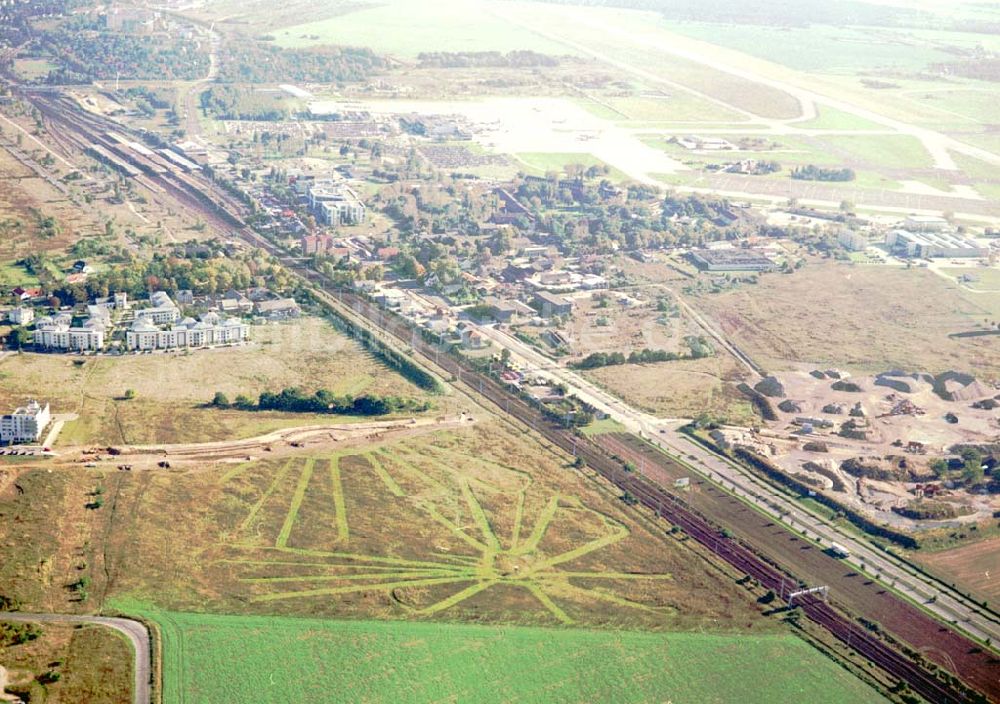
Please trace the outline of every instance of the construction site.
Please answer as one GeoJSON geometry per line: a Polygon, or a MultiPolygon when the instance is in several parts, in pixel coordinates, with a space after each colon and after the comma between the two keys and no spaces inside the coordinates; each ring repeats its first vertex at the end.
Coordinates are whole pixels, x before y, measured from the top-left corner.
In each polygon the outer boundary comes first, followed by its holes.
{"type": "Polygon", "coordinates": [[[1000,431],[1000,390],[968,375],[952,372],[936,375],[894,371],[876,375],[855,377],[838,370],[803,369],[767,376],[753,387],[743,386],[764,419],[759,429],[724,427],[711,431],[712,440],[723,449],[750,451],[804,485],[843,506],[858,511],[879,524],[911,532],[973,523],[992,517],[1000,505],[1000,485],[994,475],[1000,431]]]}

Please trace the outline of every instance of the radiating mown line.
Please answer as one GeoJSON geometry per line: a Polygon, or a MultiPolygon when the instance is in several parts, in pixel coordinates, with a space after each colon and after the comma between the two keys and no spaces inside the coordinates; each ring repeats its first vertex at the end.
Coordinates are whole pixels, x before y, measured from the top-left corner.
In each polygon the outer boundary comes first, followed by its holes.
{"type": "Polygon", "coordinates": [[[557,606],[545,592],[536,584],[528,582],[524,585],[527,590],[536,597],[537,600],[541,603],[559,620],[565,624],[570,624],[574,622],[561,608],[557,606]]]}
{"type": "Polygon", "coordinates": [[[629,535],[629,531],[623,526],[619,526],[615,532],[589,542],[579,547],[533,564],[529,569],[529,573],[536,574],[542,569],[571,561],[612,544],[616,543],[629,535]]]}
{"type": "Polygon", "coordinates": [[[465,542],[475,549],[481,552],[488,552],[488,546],[469,535],[465,531],[441,514],[437,509],[427,502],[424,502],[419,505],[425,511],[436,521],[445,527],[457,537],[465,542]]]}
{"type": "Polygon", "coordinates": [[[405,492],[387,471],[378,458],[375,453],[369,453],[364,456],[376,474],[393,495],[401,498],[405,496],[405,492]]]}
{"type": "Polygon", "coordinates": [[[272,601],[319,596],[326,596],[367,591],[385,591],[398,588],[430,586],[453,583],[459,583],[469,581],[470,577],[461,576],[457,577],[446,577],[407,581],[393,582],[374,585],[356,585],[290,592],[283,592],[260,595],[253,597],[251,601],[272,601]]]}
{"type": "Polygon", "coordinates": [[[241,530],[246,530],[256,517],[260,510],[289,472],[296,458],[290,458],[279,470],[268,488],[257,502],[252,508],[249,514],[241,525],[241,530]]]}
{"type": "Polygon", "coordinates": [[[339,456],[334,456],[329,459],[331,482],[331,486],[335,510],[335,517],[338,536],[338,540],[344,543],[348,542],[349,538],[349,527],[348,523],[345,499],[343,489],[339,464],[339,456]]]}
{"type": "Polygon", "coordinates": [[[305,462],[294,494],[286,517],[276,542],[276,547],[282,548],[286,546],[311,478],[315,461],[314,458],[308,458],[305,462]]]}
{"type": "Polygon", "coordinates": [[[490,580],[476,583],[465,589],[439,602],[438,602],[419,611],[423,614],[433,614],[453,606],[496,584],[498,582],[490,580]]]}
{"type": "Polygon", "coordinates": [[[555,495],[550,499],[548,503],[540,513],[531,533],[526,542],[515,550],[511,550],[513,554],[520,555],[534,551],[537,547],[549,525],[557,512],[560,499],[560,495],[555,495]]]}
{"type": "Polygon", "coordinates": [[[257,583],[278,583],[301,582],[334,581],[345,581],[399,579],[416,579],[451,576],[451,577],[466,576],[470,579],[474,578],[474,570],[457,571],[445,569],[428,570],[430,569],[410,572],[377,572],[358,574],[336,575],[316,575],[269,577],[248,577],[240,578],[240,582],[257,583]]]}
{"type": "Polygon", "coordinates": [[[487,544],[492,550],[497,551],[500,549],[500,542],[493,530],[485,513],[481,505],[473,493],[467,481],[460,482],[462,493],[469,508],[472,516],[479,528],[487,544]]]}

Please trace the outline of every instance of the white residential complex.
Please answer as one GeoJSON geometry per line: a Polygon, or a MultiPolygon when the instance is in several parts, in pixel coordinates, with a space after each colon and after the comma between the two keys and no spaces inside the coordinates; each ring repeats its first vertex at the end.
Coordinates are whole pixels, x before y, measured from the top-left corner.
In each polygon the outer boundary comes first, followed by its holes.
{"type": "Polygon", "coordinates": [[[162,291],[155,291],[150,296],[150,300],[152,304],[151,308],[137,310],[135,314],[138,321],[143,319],[154,324],[166,324],[173,323],[180,319],[180,311],[176,304],[171,300],[168,294],[162,291]]]}
{"type": "Polygon", "coordinates": [[[366,216],[366,208],[364,204],[354,191],[345,184],[331,179],[322,179],[314,182],[309,189],[309,202],[311,210],[320,222],[327,225],[358,224],[365,222],[366,216]]]}
{"type": "Polygon", "coordinates": [[[34,319],[34,309],[27,307],[18,307],[8,311],[8,321],[14,325],[30,325],[34,319]]]}
{"type": "Polygon", "coordinates": [[[138,318],[126,333],[126,349],[134,350],[174,349],[238,343],[249,339],[249,325],[235,319],[222,319],[217,313],[206,313],[198,322],[192,318],[186,318],[170,328],[159,328],[151,324],[148,319],[138,318]]]}
{"type": "Polygon", "coordinates": [[[32,399],[27,406],[18,408],[11,414],[7,414],[0,417],[0,443],[5,444],[31,442],[35,442],[40,438],[43,431],[50,421],[50,409],[48,403],[43,407],[32,399]]]}
{"type": "Polygon", "coordinates": [[[33,338],[35,346],[40,348],[83,351],[98,350],[105,346],[105,325],[98,319],[89,319],[80,326],[71,328],[71,317],[66,315],[57,316],[41,318],[37,322],[33,338]]]}

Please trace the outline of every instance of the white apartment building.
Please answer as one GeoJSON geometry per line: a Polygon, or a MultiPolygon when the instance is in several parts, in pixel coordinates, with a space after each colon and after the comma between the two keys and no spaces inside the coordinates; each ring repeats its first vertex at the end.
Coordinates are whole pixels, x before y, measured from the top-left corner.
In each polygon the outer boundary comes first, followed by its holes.
{"type": "Polygon", "coordinates": [[[366,208],[364,204],[354,191],[345,184],[331,179],[316,180],[309,190],[309,198],[310,208],[320,222],[327,225],[358,224],[365,222],[366,218],[366,208]]]}
{"type": "Polygon", "coordinates": [[[0,443],[5,444],[29,442],[37,442],[43,431],[50,421],[50,408],[48,404],[43,407],[32,399],[25,407],[17,408],[13,413],[0,416],[0,443]]]}
{"type": "Polygon", "coordinates": [[[48,318],[40,319],[35,330],[33,340],[36,347],[51,349],[85,351],[103,349],[105,342],[105,327],[97,321],[89,320],[79,327],[71,327],[62,315],[59,320],[48,318]]]}
{"type": "Polygon", "coordinates": [[[249,339],[249,325],[235,319],[221,319],[217,314],[208,313],[199,322],[187,317],[177,325],[167,328],[158,328],[146,320],[138,319],[126,333],[126,349],[134,350],[174,349],[238,343],[249,339]]]}
{"type": "Polygon", "coordinates": [[[176,304],[170,299],[169,295],[162,291],[156,291],[150,295],[150,300],[152,307],[136,311],[136,320],[144,319],[154,324],[168,324],[176,322],[180,319],[180,311],[176,304]]]}
{"type": "Polygon", "coordinates": [[[8,318],[9,322],[15,325],[29,325],[34,319],[34,309],[26,307],[18,307],[8,311],[8,318]]]}

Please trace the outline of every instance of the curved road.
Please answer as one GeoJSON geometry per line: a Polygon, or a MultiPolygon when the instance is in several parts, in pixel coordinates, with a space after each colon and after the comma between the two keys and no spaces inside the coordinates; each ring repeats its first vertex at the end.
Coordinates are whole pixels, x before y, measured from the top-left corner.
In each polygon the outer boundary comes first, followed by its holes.
{"type": "Polygon", "coordinates": [[[128,619],[122,618],[59,614],[36,614],[17,612],[0,612],[0,621],[15,622],[83,624],[95,624],[111,628],[123,634],[132,643],[135,655],[133,698],[134,704],[151,704],[151,641],[149,632],[142,623],[128,619]]]}

